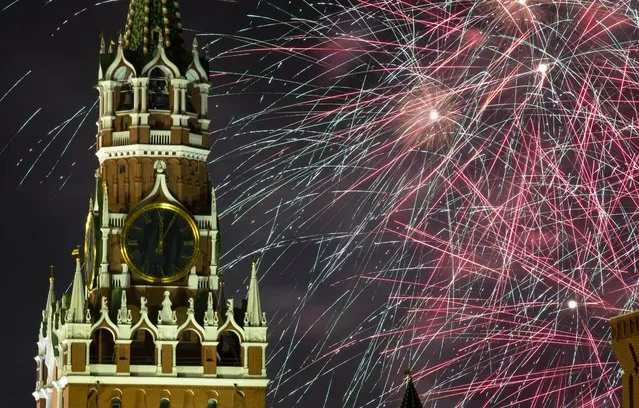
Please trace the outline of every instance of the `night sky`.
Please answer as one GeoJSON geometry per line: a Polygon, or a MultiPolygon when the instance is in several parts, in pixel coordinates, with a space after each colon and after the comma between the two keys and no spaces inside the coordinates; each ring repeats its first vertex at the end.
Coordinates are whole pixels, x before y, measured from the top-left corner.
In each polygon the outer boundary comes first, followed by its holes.
{"type": "MultiPolygon", "coordinates": [[[[639,132],[636,125],[639,78],[637,13],[634,1],[573,0],[399,1],[384,0],[286,1],[180,0],[187,48],[197,33],[200,48],[207,44],[212,84],[209,99],[212,137],[209,174],[216,188],[222,245],[221,263],[228,295],[239,301],[245,294],[252,254],[257,256],[262,304],[268,318],[268,407],[398,407],[401,400],[404,368],[411,367],[415,384],[427,407],[618,407],[621,374],[609,346],[609,318],[637,307],[636,270],[639,263],[639,132]]],[[[32,406],[37,332],[47,293],[50,265],[55,265],[56,295],[68,290],[75,264],[70,252],[83,241],[85,219],[94,183],[98,56],[100,33],[113,42],[124,25],[129,0],[99,2],[6,0],[0,4],[1,71],[0,82],[0,150],[3,220],[1,231],[5,279],[0,303],[4,324],[5,373],[3,406],[32,406]]]]}

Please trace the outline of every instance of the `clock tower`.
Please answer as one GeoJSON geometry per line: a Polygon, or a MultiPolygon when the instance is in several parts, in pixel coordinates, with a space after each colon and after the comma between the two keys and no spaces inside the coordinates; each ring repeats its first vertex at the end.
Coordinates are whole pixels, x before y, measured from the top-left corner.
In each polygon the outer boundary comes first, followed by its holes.
{"type": "Polygon", "coordinates": [[[256,262],[252,262],[247,297],[239,305],[224,296],[224,282],[219,269],[219,232],[215,192],[207,172],[206,160],[209,154],[208,91],[210,87],[208,61],[199,55],[197,40],[193,39],[191,50],[186,48],[177,0],[131,0],[124,30],[116,45],[101,42],[98,71],[99,114],[96,145],[99,164],[95,173],[96,183],[87,214],[83,252],[77,251],[75,275],[70,291],[57,300],[52,276],[38,337],[37,378],[34,394],[37,408],[125,408],[176,407],[241,408],[264,407],[267,379],[265,367],[266,337],[266,318],[261,309],[256,262]]]}

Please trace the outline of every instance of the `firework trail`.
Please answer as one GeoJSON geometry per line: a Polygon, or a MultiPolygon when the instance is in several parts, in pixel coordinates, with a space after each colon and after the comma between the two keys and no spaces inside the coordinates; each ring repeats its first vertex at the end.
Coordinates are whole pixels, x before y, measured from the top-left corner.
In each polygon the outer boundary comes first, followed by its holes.
{"type": "Polygon", "coordinates": [[[286,339],[275,342],[271,361],[277,372],[270,394],[275,406],[306,406],[319,388],[341,406],[398,405],[401,370],[410,365],[428,407],[619,407],[619,370],[609,347],[608,318],[631,309],[636,303],[639,202],[636,107],[639,66],[637,59],[637,13],[630,1],[489,0],[485,1],[355,0],[330,3],[296,2],[289,6],[262,1],[250,29],[233,38],[238,46],[211,59],[212,66],[227,57],[260,60],[260,69],[238,72],[230,93],[255,92],[263,109],[230,123],[238,147],[228,154],[241,164],[220,184],[241,192],[225,212],[236,220],[253,212],[251,240],[263,236],[263,254],[278,255],[263,284],[279,275],[298,296],[287,313],[284,307],[270,325],[286,339]],[[276,271],[293,269],[286,262],[295,262],[296,277],[276,271]]]}

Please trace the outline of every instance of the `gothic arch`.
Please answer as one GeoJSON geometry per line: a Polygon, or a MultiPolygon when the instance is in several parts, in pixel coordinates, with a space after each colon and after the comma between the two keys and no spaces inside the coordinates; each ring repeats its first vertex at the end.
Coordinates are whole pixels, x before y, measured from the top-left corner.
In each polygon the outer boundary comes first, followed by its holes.
{"type": "Polygon", "coordinates": [[[139,389],[136,391],[135,400],[135,404],[134,408],[147,408],[146,399],[146,393],[143,389],[139,389]]]}
{"type": "Polygon", "coordinates": [[[157,65],[150,69],[148,76],[148,86],[147,90],[148,94],[148,105],[149,109],[170,110],[170,98],[169,94],[172,75],[169,69],[161,65],[157,65]]]}
{"type": "Polygon", "coordinates": [[[151,365],[156,364],[156,349],[154,332],[144,327],[139,327],[132,333],[131,337],[132,341],[130,347],[130,361],[131,365],[151,365]]]}
{"type": "Polygon", "coordinates": [[[102,327],[98,327],[91,333],[91,341],[89,349],[89,364],[114,364],[115,360],[115,335],[109,327],[103,326],[102,327]]]}
{"type": "Polygon", "coordinates": [[[184,395],[184,397],[183,408],[195,408],[194,405],[195,398],[194,396],[194,392],[191,390],[187,390],[184,395]]]}
{"type": "Polygon", "coordinates": [[[217,355],[218,359],[218,366],[241,366],[242,361],[241,352],[241,336],[233,330],[227,329],[220,333],[218,337],[217,355]]]}
{"type": "Polygon", "coordinates": [[[178,343],[175,350],[176,364],[178,366],[198,366],[202,365],[202,347],[200,334],[192,328],[186,328],[178,334],[178,343]]]}

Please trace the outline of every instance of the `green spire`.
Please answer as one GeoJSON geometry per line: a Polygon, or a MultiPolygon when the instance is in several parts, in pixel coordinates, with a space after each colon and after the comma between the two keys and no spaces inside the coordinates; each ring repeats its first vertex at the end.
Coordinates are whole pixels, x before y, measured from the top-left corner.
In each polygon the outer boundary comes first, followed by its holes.
{"type": "Polygon", "coordinates": [[[181,19],[178,2],[173,0],[130,0],[124,36],[124,48],[147,54],[152,54],[159,41],[163,41],[164,48],[171,49],[185,50],[181,19]]]}
{"type": "Polygon", "coordinates": [[[400,408],[423,408],[422,404],[417,391],[413,383],[411,375],[411,372],[408,368],[405,372],[406,378],[406,387],[405,391],[400,408]]]}

